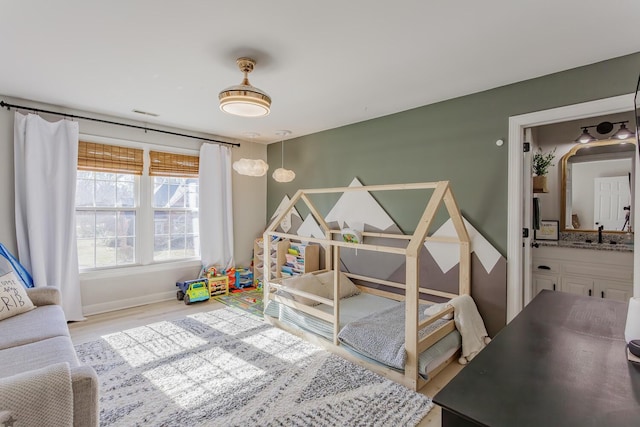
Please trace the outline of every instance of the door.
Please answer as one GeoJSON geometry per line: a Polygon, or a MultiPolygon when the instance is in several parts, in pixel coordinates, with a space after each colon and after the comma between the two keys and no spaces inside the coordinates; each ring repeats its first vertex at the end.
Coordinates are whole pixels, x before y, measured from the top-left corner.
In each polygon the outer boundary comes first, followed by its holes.
{"type": "Polygon", "coordinates": [[[628,213],[631,211],[624,209],[630,207],[630,188],[628,176],[615,176],[617,177],[594,178],[594,230],[600,226],[604,226],[604,230],[614,230],[623,231],[628,224],[628,213]]]}
{"type": "MultiPolygon", "coordinates": [[[[582,118],[594,117],[632,110],[628,107],[633,104],[634,93],[624,95],[523,114],[509,117],[508,162],[508,218],[507,229],[508,233],[507,246],[507,323],[511,321],[522,309],[529,300],[524,298],[524,281],[531,273],[528,269],[524,268],[522,228],[530,226],[523,222],[523,211],[527,210],[522,203],[530,194],[527,186],[523,184],[523,180],[531,179],[531,168],[524,164],[522,154],[522,144],[525,140],[524,128],[570,121],[582,118]]],[[[640,224],[640,202],[636,210],[634,196],[634,207],[631,212],[636,216],[635,225],[640,224]]],[[[640,277],[640,250],[635,259],[635,276],[640,277]]],[[[634,175],[636,182],[633,188],[640,188],[640,173],[634,175]]],[[[640,295],[640,279],[635,284],[637,295],[640,295]]],[[[636,156],[636,166],[640,158],[636,156]]]]}

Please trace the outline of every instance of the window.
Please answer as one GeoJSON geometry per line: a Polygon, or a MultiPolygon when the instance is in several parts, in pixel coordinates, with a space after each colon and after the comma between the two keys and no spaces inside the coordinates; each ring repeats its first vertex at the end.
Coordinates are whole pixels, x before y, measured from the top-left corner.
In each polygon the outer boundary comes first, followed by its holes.
{"type": "Polygon", "coordinates": [[[80,269],[89,269],[133,264],[136,260],[136,223],[139,182],[138,177],[143,172],[143,150],[80,141],[78,149],[78,171],[76,185],[76,229],[79,264],[80,269]]]}
{"type": "Polygon", "coordinates": [[[104,172],[78,171],[76,189],[76,222],[79,265],[81,269],[126,265],[135,263],[136,197],[138,184],[135,175],[104,172]]]}
{"type": "Polygon", "coordinates": [[[199,157],[154,151],[150,151],[150,161],[149,174],[153,179],[153,194],[152,203],[154,223],[154,246],[153,257],[154,261],[161,261],[199,256],[198,195],[198,179],[199,157]]]}
{"type": "Polygon", "coordinates": [[[153,151],[149,152],[150,164],[145,169],[143,149],[84,142],[79,142],[78,170],[76,185],[76,220],[79,267],[83,270],[117,267],[160,261],[177,260],[199,256],[198,198],[198,157],[153,151]]]}
{"type": "Polygon", "coordinates": [[[198,226],[198,179],[188,178],[154,177],[153,185],[154,191],[153,197],[154,223],[154,261],[193,257],[199,255],[198,226]]]}

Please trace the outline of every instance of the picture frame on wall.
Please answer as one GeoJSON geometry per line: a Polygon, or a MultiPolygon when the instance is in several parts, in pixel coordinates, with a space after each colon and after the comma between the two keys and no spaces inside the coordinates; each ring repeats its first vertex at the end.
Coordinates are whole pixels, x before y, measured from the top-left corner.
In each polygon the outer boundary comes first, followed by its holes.
{"type": "Polygon", "coordinates": [[[541,220],[539,229],[534,230],[534,240],[548,240],[555,241],[559,240],[559,221],[555,220],[541,220]]]}

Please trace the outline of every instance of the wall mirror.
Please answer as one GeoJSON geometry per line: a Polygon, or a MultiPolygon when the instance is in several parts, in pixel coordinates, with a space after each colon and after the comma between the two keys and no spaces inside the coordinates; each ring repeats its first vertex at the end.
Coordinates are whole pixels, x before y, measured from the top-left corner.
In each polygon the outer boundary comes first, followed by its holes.
{"type": "Polygon", "coordinates": [[[628,232],[633,216],[631,209],[633,203],[635,168],[634,158],[636,147],[634,138],[623,140],[603,140],[574,146],[561,160],[562,185],[561,190],[561,231],[596,231],[601,224],[606,232],[628,232]]]}

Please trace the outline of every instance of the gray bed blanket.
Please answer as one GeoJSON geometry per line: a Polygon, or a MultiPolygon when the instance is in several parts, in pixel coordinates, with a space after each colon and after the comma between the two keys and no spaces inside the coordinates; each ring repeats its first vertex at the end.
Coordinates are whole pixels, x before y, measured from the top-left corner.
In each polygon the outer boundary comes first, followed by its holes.
{"type": "MultiPolygon", "coordinates": [[[[404,369],[406,360],[405,339],[405,304],[401,303],[396,306],[386,310],[375,313],[348,324],[339,332],[338,337],[339,341],[349,346],[364,355],[386,365],[399,369],[404,369]]],[[[447,321],[440,319],[419,332],[420,339],[447,321]]],[[[419,309],[420,320],[425,319],[424,308],[419,309]]]]}

